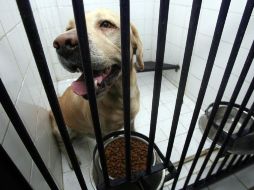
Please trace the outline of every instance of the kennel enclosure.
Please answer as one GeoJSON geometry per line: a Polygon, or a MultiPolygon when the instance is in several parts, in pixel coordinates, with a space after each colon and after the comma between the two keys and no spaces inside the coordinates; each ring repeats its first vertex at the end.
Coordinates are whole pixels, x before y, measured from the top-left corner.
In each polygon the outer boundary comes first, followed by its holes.
{"type": "MultiPolygon", "coordinates": [[[[88,89],[89,102],[91,110],[99,158],[101,164],[103,181],[99,184],[96,184],[98,189],[105,189],[116,188],[120,185],[130,183],[134,183],[159,172],[167,170],[168,174],[165,177],[165,181],[173,180],[172,189],[175,189],[182,168],[184,163],[189,146],[204,98],[216,55],[221,39],[222,34],[230,4],[230,0],[222,0],[218,16],[211,46],[193,114],[179,162],[177,167],[170,161],[186,85],[199,19],[202,2],[202,0],[193,0],[192,6],[181,74],[174,112],[168,144],[166,156],[164,156],[154,142],[155,138],[163,67],[169,8],[170,4],[169,0],[160,0],[160,6],[156,58],[153,95],[150,128],[150,132],[148,137],[142,136],[148,143],[147,165],[146,170],[141,172],[136,175],[132,175],[131,171],[130,150],[130,140],[133,135],[141,136],[142,135],[130,130],[130,91],[129,87],[130,49],[130,1],[120,1],[122,61],[124,112],[124,130],[118,133],[125,136],[126,178],[113,180],[109,179],[105,156],[104,141],[117,135],[117,131],[103,138],[101,133],[92,73],[83,1],[72,0],[76,24],[80,50],[88,89]],[[152,167],[152,154],[155,149],[161,162],[152,167]]],[[[217,145],[229,116],[234,106],[237,97],[252,63],[254,54],[254,48],[253,41],[247,57],[242,69],[236,85],[229,102],[226,103],[225,112],[214,136],[212,143],[194,183],[190,184],[189,182],[194,170],[217,113],[220,107],[224,93],[253,10],[254,0],[248,0],[243,13],[241,20],[217,95],[212,107],[204,132],[187,177],[184,184],[183,189],[194,189],[202,187],[245,167],[253,163],[253,156],[251,152],[247,154],[232,154],[228,147],[230,140],[236,143],[238,139],[243,138],[253,131],[254,126],[246,127],[253,114],[254,104],[247,111],[247,115],[241,125],[236,135],[232,137],[234,131],[242,114],[245,110],[246,106],[254,90],[254,78],[253,78],[241,104],[238,108],[232,124],[227,133],[224,140],[220,145],[219,152],[206,176],[201,179],[202,174],[210,157],[217,145]],[[217,166],[217,171],[213,172],[217,166]]],[[[53,113],[77,178],[79,182],[81,189],[87,189],[86,183],[83,176],[67,131],[65,125],[58,102],[45,57],[29,1],[25,0],[16,0],[20,13],[36,63],[42,81],[53,113]]],[[[1,103],[16,130],[37,166],[51,189],[59,189],[34,145],[7,92],[6,88],[1,80],[0,84],[1,94],[1,103]]],[[[242,151],[237,149],[237,142],[234,150],[242,151]]]]}

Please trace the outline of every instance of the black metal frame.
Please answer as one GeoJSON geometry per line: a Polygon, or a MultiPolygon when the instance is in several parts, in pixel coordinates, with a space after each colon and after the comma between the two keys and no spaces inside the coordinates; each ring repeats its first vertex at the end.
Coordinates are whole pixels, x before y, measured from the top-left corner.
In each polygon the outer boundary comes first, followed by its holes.
{"type": "Polygon", "coordinates": [[[2,146],[1,144],[0,146],[0,163],[5,163],[0,165],[0,174],[1,180],[0,187],[2,190],[13,189],[28,190],[32,190],[32,188],[30,185],[19,170],[16,166],[15,164],[8,155],[7,153],[2,146]],[[15,183],[14,181],[13,179],[15,179],[15,183]]]}
{"type": "MultiPolygon", "coordinates": [[[[143,135],[130,130],[130,4],[129,0],[120,0],[121,38],[122,67],[124,110],[124,131],[113,132],[103,138],[101,131],[95,92],[94,87],[89,48],[84,7],[83,1],[77,0],[72,0],[82,62],[86,77],[89,101],[97,145],[104,180],[104,184],[97,184],[99,189],[109,189],[123,183],[136,181],[144,177],[165,169],[170,172],[166,179],[167,180],[173,179],[173,184],[171,189],[175,189],[188,149],[204,98],[223,30],[231,0],[222,0],[221,7],[219,13],[207,62],[194,111],[185,143],[177,169],[175,167],[170,160],[183,100],[192,54],[198,23],[202,0],[193,0],[192,8],[180,79],[175,108],[166,155],[164,156],[154,142],[156,130],[162,75],[167,29],[167,24],[169,8],[169,0],[160,0],[160,9],[155,70],[153,96],[149,138],[143,135]],[[104,149],[104,141],[117,135],[125,135],[126,179],[110,180],[108,174],[104,149]],[[148,153],[147,169],[137,174],[132,175],[131,170],[131,161],[130,140],[131,136],[137,136],[144,139],[149,142],[148,153]],[[157,152],[163,163],[153,166],[151,165],[152,155],[153,149],[157,152]]],[[[202,165],[194,184],[189,185],[189,181],[192,175],[202,150],[216,114],[226,87],[253,9],[254,4],[254,0],[248,0],[242,18],[224,74],[205,130],[185,182],[183,188],[195,189],[211,183],[236,171],[254,162],[252,155],[233,155],[227,152],[227,145],[238,122],[254,90],[254,77],[239,108],[238,112],[225,140],[220,149],[206,177],[200,180],[202,174],[222,132],[223,128],[232,109],[248,72],[254,57],[254,42],[252,45],[245,63],[221,123],[218,127],[217,133],[202,165]],[[220,163],[219,169],[214,173],[214,168],[220,163]],[[224,158],[222,162],[218,162],[220,158],[224,158]]],[[[18,7],[45,91],[69,157],[80,185],[83,190],[87,189],[85,181],[82,174],[63,119],[45,57],[31,7],[28,0],[17,0],[18,7]]],[[[0,81],[0,100],[5,110],[18,134],[51,189],[58,189],[56,184],[41,158],[13,104],[1,80],[0,81]]],[[[237,135],[240,136],[247,134],[254,129],[254,125],[246,132],[245,127],[253,114],[254,108],[253,104],[242,126],[237,135]]]]}

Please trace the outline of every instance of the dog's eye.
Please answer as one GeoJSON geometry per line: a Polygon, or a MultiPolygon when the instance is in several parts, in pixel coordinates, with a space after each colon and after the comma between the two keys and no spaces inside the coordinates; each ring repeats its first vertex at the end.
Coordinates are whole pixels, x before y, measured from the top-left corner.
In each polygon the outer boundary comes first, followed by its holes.
{"type": "Polygon", "coordinates": [[[116,28],[114,24],[113,24],[108,21],[103,21],[100,25],[101,28],[116,28]]]}

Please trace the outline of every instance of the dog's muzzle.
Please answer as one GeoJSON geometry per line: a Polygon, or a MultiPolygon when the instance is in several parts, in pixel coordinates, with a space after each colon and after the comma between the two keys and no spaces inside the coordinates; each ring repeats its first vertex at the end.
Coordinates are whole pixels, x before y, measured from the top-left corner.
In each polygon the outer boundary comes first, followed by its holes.
{"type": "Polygon", "coordinates": [[[59,59],[64,68],[70,72],[73,72],[82,71],[81,60],[80,52],[79,51],[77,35],[76,30],[72,29],[72,30],[64,32],[64,33],[60,35],[54,40],[53,45],[56,50],[59,59]]]}
{"type": "MultiPolygon", "coordinates": [[[[72,84],[72,89],[74,93],[80,96],[87,98],[87,87],[85,82],[86,78],[83,71],[77,37],[76,30],[73,29],[64,33],[59,36],[54,40],[53,45],[56,49],[59,59],[64,68],[70,72],[82,72],[81,76],[75,81],[72,84]]],[[[93,70],[94,84],[97,96],[102,94],[107,91],[118,78],[120,76],[121,68],[120,64],[113,64],[110,66],[105,67],[103,64],[93,64],[92,66],[93,70]]]]}

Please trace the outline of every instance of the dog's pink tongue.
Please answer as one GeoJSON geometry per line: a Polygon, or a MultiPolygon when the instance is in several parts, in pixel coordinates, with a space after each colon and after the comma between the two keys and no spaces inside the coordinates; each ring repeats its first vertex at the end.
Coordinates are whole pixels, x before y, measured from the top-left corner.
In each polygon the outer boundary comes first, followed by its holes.
{"type": "MultiPolygon", "coordinates": [[[[83,79],[82,77],[81,79],[77,79],[79,80],[73,82],[71,86],[72,86],[72,90],[78,95],[83,96],[87,94],[87,88],[86,84],[83,79]]],[[[97,83],[101,83],[101,81],[105,78],[102,75],[100,76],[94,77],[94,81],[97,80],[97,83]]]]}

